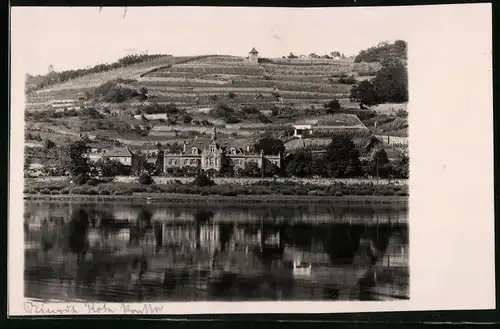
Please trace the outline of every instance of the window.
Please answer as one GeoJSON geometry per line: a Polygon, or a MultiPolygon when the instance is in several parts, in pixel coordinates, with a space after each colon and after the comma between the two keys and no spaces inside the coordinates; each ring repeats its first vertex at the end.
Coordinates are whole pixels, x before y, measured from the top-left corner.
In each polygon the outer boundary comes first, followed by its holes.
{"type": "Polygon", "coordinates": [[[190,160],[189,159],[185,159],[187,160],[184,160],[184,165],[189,165],[190,164],[190,160]]]}
{"type": "Polygon", "coordinates": [[[213,166],[215,165],[215,159],[216,158],[212,157],[210,159],[210,165],[213,166]]]}
{"type": "Polygon", "coordinates": [[[213,152],[211,153],[215,152],[215,147],[216,146],[212,145],[210,147],[210,152],[213,152]]]}
{"type": "Polygon", "coordinates": [[[230,154],[236,154],[236,149],[232,147],[231,149],[230,147],[230,154]]]}
{"type": "Polygon", "coordinates": [[[192,147],[194,148],[191,148],[191,154],[194,154],[192,155],[197,154],[198,154],[198,149],[196,147],[192,147]]]}

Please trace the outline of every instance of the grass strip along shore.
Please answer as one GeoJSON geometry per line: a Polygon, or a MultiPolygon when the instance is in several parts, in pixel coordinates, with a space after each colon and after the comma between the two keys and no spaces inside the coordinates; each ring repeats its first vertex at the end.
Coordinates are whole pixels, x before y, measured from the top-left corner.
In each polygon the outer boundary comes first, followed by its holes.
{"type": "Polygon", "coordinates": [[[306,203],[371,204],[395,204],[408,205],[408,186],[391,184],[378,185],[370,182],[350,184],[333,181],[331,185],[302,184],[294,182],[280,182],[258,181],[249,185],[231,184],[221,184],[209,186],[198,186],[192,183],[173,182],[168,184],[141,184],[137,182],[117,182],[113,181],[101,182],[90,178],[84,185],[71,184],[69,180],[50,182],[28,182],[24,191],[25,199],[35,200],[39,199],[62,200],[127,200],[138,199],[149,202],[172,202],[181,203],[185,202],[260,203],[292,203],[297,202],[306,203]]]}

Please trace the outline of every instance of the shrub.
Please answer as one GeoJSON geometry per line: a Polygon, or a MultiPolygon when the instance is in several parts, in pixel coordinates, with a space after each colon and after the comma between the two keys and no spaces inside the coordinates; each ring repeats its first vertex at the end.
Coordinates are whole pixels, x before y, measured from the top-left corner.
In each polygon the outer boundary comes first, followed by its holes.
{"type": "Polygon", "coordinates": [[[98,183],[98,181],[96,179],[92,178],[91,178],[86,181],[86,185],[92,186],[96,186],[98,183]]]}
{"type": "Polygon", "coordinates": [[[147,173],[142,173],[139,177],[138,181],[139,181],[140,184],[145,185],[149,185],[153,183],[154,182],[151,176],[147,173]]]}
{"type": "Polygon", "coordinates": [[[112,193],[108,190],[100,190],[99,193],[99,195],[109,195],[112,193]]]}
{"type": "Polygon", "coordinates": [[[223,196],[236,196],[238,195],[236,191],[233,191],[229,190],[227,191],[220,191],[220,193],[219,194],[223,196]]]}
{"type": "Polygon", "coordinates": [[[308,193],[308,191],[304,189],[300,188],[295,190],[295,195],[307,195],[308,193]]]}
{"type": "Polygon", "coordinates": [[[343,193],[341,191],[337,191],[333,194],[338,197],[344,196],[343,195],[343,193]]]}
{"type": "Polygon", "coordinates": [[[201,187],[208,186],[212,186],[216,183],[205,174],[203,173],[199,173],[193,182],[193,185],[201,187]]]}
{"type": "Polygon", "coordinates": [[[203,190],[205,191],[201,191],[200,195],[205,196],[209,195],[210,194],[209,191],[203,190]]]}
{"type": "Polygon", "coordinates": [[[50,190],[45,188],[45,189],[40,190],[40,194],[47,194],[45,195],[51,194],[51,191],[50,190]]]}
{"type": "Polygon", "coordinates": [[[69,194],[70,190],[70,189],[66,187],[67,188],[63,188],[58,192],[61,194],[69,194]]]}
{"type": "Polygon", "coordinates": [[[90,178],[87,173],[81,173],[74,177],[73,182],[77,185],[82,185],[86,183],[89,179],[90,178]]]}
{"type": "Polygon", "coordinates": [[[326,196],[326,193],[324,191],[320,190],[312,190],[308,192],[308,195],[315,196],[326,196]]]}
{"type": "Polygon", "coordinates": [[[90,189],[86,192],[89,192],[86,194],[91,195],[98,195],[99,193],[99,191],[97,189],[93,188],[91,189],[90,189]]]}

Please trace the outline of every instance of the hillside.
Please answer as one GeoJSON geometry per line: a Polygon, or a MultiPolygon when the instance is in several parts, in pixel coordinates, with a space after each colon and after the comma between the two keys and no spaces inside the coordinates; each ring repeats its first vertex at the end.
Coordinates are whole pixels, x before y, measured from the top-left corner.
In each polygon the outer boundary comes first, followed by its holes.
{"type": "MultiPolygon", "coordinates": [[[[86,74],[27,94],[26,115],[26,142],[33,146],[41,146],[43,141],[49,139],[57,143],[87,135],[96,143],[104,145],[121,144],[140,146],[147,142],[151,144],[163,144],[178,143],[198,135],[209,134],[212,126],[216,125],[221,135],[237,138],[255,138],[266,134],[286,139],[291,138],[293,124],[305,119],[315,120],[327,114],[326,104],[336,98],[342,106],[338,113],[348,113],[358,118],[331,125],[316,137],[325,137],[336,131],[348,131],[364,137],[370,134],[366,126],[372,127],[377,111],[361,111],[358,103],[349,101],[352,86],[375,76],[381,67],[379,62],[357,62],[347,59],[318,59],[314,60],[292,59],[273,59],[259,58],[259,64],[250,64],[245,57],[217,55],[184,57],[164,56],[106,71],[86,74]],[[146,115],[166,112],[168,119],[147,119],[146,115]]],[[[400,119],[394,129],[401,136],[405,136],[406,125],[400,119]]],[[[397,117],[396,113],[382,113],[387,123],[397,117]]]]}

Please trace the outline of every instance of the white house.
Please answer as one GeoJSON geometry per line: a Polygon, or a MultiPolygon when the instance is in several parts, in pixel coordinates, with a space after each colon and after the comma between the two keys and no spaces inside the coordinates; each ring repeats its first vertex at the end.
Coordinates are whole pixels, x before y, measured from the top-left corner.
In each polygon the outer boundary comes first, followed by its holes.
{"type": "Polygon", "coordinates": [[[294,131],[294,132],[293,136],[296,138],[301,138],[306,137],[312,133],[312,127],[314,127],[310,124],[305,125],[301,124],[303,125],[293,125],[294,131]]]}

